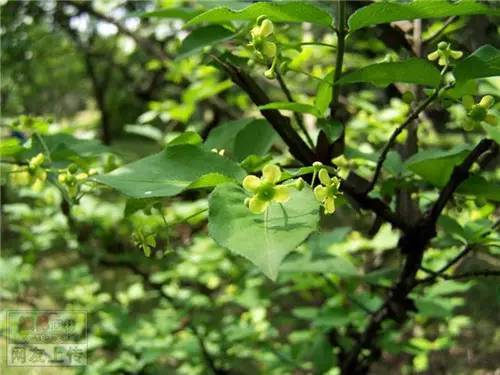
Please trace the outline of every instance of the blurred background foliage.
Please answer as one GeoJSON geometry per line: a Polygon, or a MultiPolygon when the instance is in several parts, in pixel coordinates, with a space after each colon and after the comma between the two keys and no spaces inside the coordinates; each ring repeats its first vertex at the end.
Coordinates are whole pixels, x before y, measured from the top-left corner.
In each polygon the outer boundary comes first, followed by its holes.
{"type": "MultiPolygon", "coordinates": [[[[131,374],[206,374],[213,366],[243,374],[280,374],[337,373],[332,349],[323,332],[333,327],[344,333],[361,326],[379,304],[399,265],[396,233],[386,224],[373,234],[371,216],[344,206],[323,225],[328,229],[311,237],[287,262],[276,284],[263,277],[251,263],[217,246],[206,234],[207,204],[205,191],[187,192],[145,210],[124,197],[94,183],[81,184],[79,205],[68,208],[58,189],[47,184],[37,191],[11,182],[8,168],[2,168],[2,256],[0,263],[2,309],[80,309],[88,311],[88,367],[73,369],[46,369],[38,373],[131,374]],[[145,257],[144,238],[149,238],[151,257],[145,257]],[[335,259],[321,269],[322,258],[335,259]],[[303,272],[305,259],[311,267],[303,272]]],[[[220,1],[3,1],[1,8],[1,53],[2,157],[6,157],[35,130],[46,137],[69,135],[73,148],[69,160],[60,162],[60,169],[76,162],[79,172],[107,172],[126,162],[157,152],[175,137],[187,131],[197,132],[203,138],[222,123],[259,114],[248,98],[200,54],[179,55],[179,49],[188,32],[182,22],[203,9],[226,4],[220,1]],[[163,8],[178,10],[173,18],[137,17],[141,13],[163,8]]],[[[442,281],[415,294],[419,315],[400,329],[386,327],[379,344],[385,353],[373,370],[373,374],[492,374],[500,368],[499,279],[442,281]]],[[[410,108],[400,97],[406,86],[381,89],[362,84],[351,86],[342,93],[343,116],[349,125],[346,142],[349,167],[365,173],[373,169],[375,146],[384,144],[390,131],[406,117],[410,108]]],[[[436,270],[472,238],[478,238],[499,207],[492,201],[459,197],[443,221],[424,265],[436,270]]],[[[364,29],[349,37],[345,60],[345,70],[409,56],[405,35],[412,35],[412,22],[402,22],[389,30],[382,28],[364,29]]],[[[484,16],[454,18],[436,40],[433,36],[447,20],[422,22],[423,56],[434,49],[437,40],[446,40],[467,55],[485,43],[499,46],[497,19],[484,16]]],[[[332,67],[333,53],[329,46],[305,45],[282,52],[291,59],[286,80],[297,102],[313,104],[319,77],[324,77],[332,67]]],[[[420,126],[420,144],[435,148],[475,143],[482,135],[480,131],[463,132],[464,107],[454,103],[447,112],[433,105],[420,126]]],[[[333,31],[308,24],[283,24],[275,31],[282,45],[313,42],[336,44],[333,31]]],[[[464,271],[499,266],[498,247],[483,244],[457,267],[464,271]]],[[[384,180],[383,193],[389,196],[407,179],[400,177],[401,160],[396,153],[391,154],[392,176],[384,180]]],[[[498,95],[500,78],[481,80],[476,93],[498,95]]],[[[254,68],[270,95],[284,101],[278,85],[263,78],[264,67],[254,68]]],[[[276,140],[271,151],[277,160],[287,161],[283,144],[276,140]]],[[[243,47],[230,40],[224,43],[241,57],[249,56],[243,47]]],[[[312,116],[303,116],[310,134],[318,134],[312,116]]],[[[429,189],[419,194],[422,206],[437,194],[429,189]]],[[[2,367],[2,374],[21,374],[23,370],[2,367]]],[[[492,168],[487,172],[492,180],[499,178],[498,169],[492,168]]],[[[365,3],[349,3],[349,12],[365,3]]],[[[408,180],[424,186],[423,181],[408,176],[408,180]]],[[[230,2],[235,9],[249,4],[230,2]]],[[[328,11],[330,3],[317,3],[328,11]]]]}

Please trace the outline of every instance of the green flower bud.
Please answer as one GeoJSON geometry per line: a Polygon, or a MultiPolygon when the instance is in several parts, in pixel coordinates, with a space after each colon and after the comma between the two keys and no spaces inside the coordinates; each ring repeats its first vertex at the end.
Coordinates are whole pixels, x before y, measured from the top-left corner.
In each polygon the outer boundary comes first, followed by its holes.
{"type": "Polygon", "coordinates": [[[298,178],[294,183],[294,187],[299,191],[302,191],[304,187],[305,183],[303,179],[302,178],[298,178]]]}
{"type": "Polygon", "coordinates": [[[478,105],[486,109],[490,108],[494,103],[494,98],[490,95],[485,95],[481,100],[478,105]]]}
{"type": "Polygon", "coordinates": [[[69,165],[68,170],[69,173],[74,174],[77,172],[78,168],[79,167],[75,164],[73,163],[69,165]]]}
{"type": "Polygon", "coordinates": [[[468,112],[468,116],[472,119],[476,121],[483,121],[486,117],[487,113],[487,109],[479,105],[474,105],[470,111],[468,112]]]}
{"type": "Polygon", "coordinates": [[[269,79],[275,79],[276,77],[275,70],[274,72],[274,67],[272,67],[270,68],[264,72],[264,76],[269,79]]]}
{"type": "Polygon", "coordinates": [[[407,91],[403,93],[402,98],[403,102],[409,104],[415,100],[415,96],[414,96],[413,92],[409,91],[407,91]]]}
{"type": "Polygon", "coordinates": [[[34,169],[42,165],[45,160],[45,157],[43,153],[40,153],[38,154],[30,160],[29,164],[29,168],[34,169]]]}
{"type": "Polygon", "coordinates": [[[449,43],[443,41],[438,43],[437,48],[440,50],[445,50],[449,47],[449,43]]]}

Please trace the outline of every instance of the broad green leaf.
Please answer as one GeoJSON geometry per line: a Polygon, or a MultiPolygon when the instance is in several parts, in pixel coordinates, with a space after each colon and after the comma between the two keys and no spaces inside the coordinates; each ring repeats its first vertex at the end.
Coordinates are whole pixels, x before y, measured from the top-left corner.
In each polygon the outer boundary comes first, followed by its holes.
{"type": "Polygon", "coordinates": [[[241,161],[253,154],[260,156],[266,154],[269,149],[277,138],[277,134],[267,121],[262,119],[256,119],[249,118],[228,122],[221,125],[212,130],[204,144],[204,148],[208,150],[214,149],[225,150],[228,154],[233,156],[236,160],[241,161]]]}
{"type": "Polygon", "coordinates": [[[494,126],[484,123],[482,125],[483,128],[491,139],[500,144],[500,129],[498,126],[494,126]]]}
{"type": "Polygon", "coordinates": [[[6,138],[8,139],[4,139],[0,140],[0,157],[12,156],[22,151],[24,148],[21,146],[20,141],[18,138],[6,138]]]}
{"type": "Polygon", "coordinates": [[[329,72],[318,85],[314,104],[317,110],[322,117],[324,117],[331,101],[332,95],[333,72],[329,72]]]}
{"type": "Polygon", "coordinates": [[[134,213],[140,210],[145,209],[152,206],[156,203],[160,201],[160,199],[158,198],[129,198],[126,202],[124,213],[125,216],[129,216],[134,213]]]}
{"type": "Polygon", "coordinates": [[[367,82],[379,86],[386,86],[392,83],[399,82],[418,84],[433,86],[437,86],[440,81],[440,72],[430,63],[423,59],[412,58],[398,62],[387,62],[369,65],[351,73],[344,74],[336,84],[346,84],[367,82]]]}
{"type": "Polygon", "coordinates": [[[209,197],[209,232],[212,238],[220,245],[250,260],[267,276],[272,280],[276,280],[280,264],[284,258],[307,238],[309,234],[316,230],[319,220],[319,206],[310,189],[306,188],[299,192],[293,189],[290,190],[291,198],[287,203],[283,204],[272,203],[268,209],[267,222],[264,214],[254,214],[245,206],[244,201],[248,196],[242,188],[233,184],[224,184],[216,187],[209,197]]]}
{"type": "Polygon", "coordinates": [[[210,23],[224,23],[232,21],[255,21],[259,16],[264,15],[274,22],[308,22],[317,24],[328,27],[332,24],[332,17],[326,12],[309,3],[305,2],[275,3],[277,2],[258,2],[247,7],[241,10],[233,10],[226,7],[218,7],[207,11],[191,19],[186,25],[192,25],[205,22],[210,23]]]}
{"type": "Polygon", "coordinates": [[[233,32],[226,28],[218,25],[210,25],[208,26],[199,28],[191,32],[183,41],[178,51],[178,57],[184,57],[200,50],[207,46],[208,46],[228,40],[235,36],[233,32]]]}
{"type": "Polygon", "coordinates": [[[298,257],[298,258],[284,262],[280,268],[280,272],[289,272],[320,273],[335,274],[344,277],[353,277],[360,276],[360,274],[356,267],[348,260],[342,257],[327,257],[315,260],[310,260],[304,257],[298,257]]]}
{"type": "Polygon", "coordinates": [[[132,125],[130,124],[125,126],[124,130],[128,133],[140,135],[158,142],[161,142],[163,138],[163,134],[161,130],[151,125],[146,124],[138,125],[132,125]]]}
{"type": "Polygon", "coordinates": [[[319,119],[317,123],[317,124],[321,130],[322,129],[328,138],[330,142],[331,143],[335,142],[341,135],[343,131],[343,127],[341,123],[340,122],[336,120],[326,119],[319,119]]]}
{"type": "Polygon", "coordinates": [[[474,79],[496,76],[500,76],[500,50],[490,45],[486,45],[481,47],[461,61],[459,61],[453,71],[458,84],[462,84],[469,80],[474,79]]]}
{"type": "Polygon", "coordinates": [[[493,182],[488,181],[481,176],[473,175],[461,184],[457,190],[458,193],[466,194],[471,195],[493,201],[500,202],[500,184],[493,182]]]}
{"type": "Polygon", "coordinates": [[[312,114],[319,117],[321,114],[315,106],[303,103],[285,102],[274,102],[261,106],[257,107],[262,110],[270,109],[285,110],[289,110],[295,112],[312,114]]]}
{"type": "Polygon", "coordinates": [[[171,8],[163,9],[147,12],[141,12],[134,15],[142,18],[154,17],[158,18],[175,19],[180,19],[186,21],[201,13],[200,11],[192,8],[184,7],[173,7],[171,8]]]}
{"type": "Polygon", "coordinates": [[[244,171],[234,162],[215,153],[204,150],[198,146],[187,144],[166,147],[164,151],[123,166],[107,174],[94,177],[96,181],[114,188],[122,193],[135,198],[174,196],[190,186],[193,182],[210,173],[218,173],[239,181],[245,176],[244,171]]]}
{"type": "Polygon", "coordinates": [[[202,176],[198,179],[189,185],[188,189],[197,189],[214,187],[220,184],[233,182],[235,180],[232,178],[219,173],[210,173],[202,176]]]}
{"type": "Polygon", "coordinates": [[[450,177],[454,167],[458,164],[463,161],[471,147],[467,145],[461,145],[445,151],[441,150],[427,150],[419,152],[408,159],[405,163],[405,167],[420,176],[425,180],[438,187],[444,186],[450,177]]]}
{"type": "MultiPolygon", "coordinates": [[[[88,157],[100,155],[104,152],[109,152],[109,149],[98,141],[95,140],[81,139],[76,138],[68,134],[61,133],[59,134],[41,136],[48,149],[52,160],[55,161],[66,160],[76,157],[88,157]]],[[[23,154],[23,158],[28,158],[44,151],[43,148],[38,141],[32,141],[32,147],[23,154]]]]}
{"type": "Polygon", "coordinates": [[[472,0],[463,0],[454,2],[446,0],[415,0],[411,2],[381,2],[362,7],[350,16],[348,22],[350,33],[368,26],[402,20],[424,19],[433,18],[479,14],[500,15],[500,11],[496,9],[472,0]]]}
{"type": "Polygon", "coordinates": [[[203,140],[199,134],[195,132],[191,131],[187,131],[178,136],[169,142],[168,145],[169,146],[184,144],[191,144],[195,145],[200,144],[204,141],[203,140]]]}

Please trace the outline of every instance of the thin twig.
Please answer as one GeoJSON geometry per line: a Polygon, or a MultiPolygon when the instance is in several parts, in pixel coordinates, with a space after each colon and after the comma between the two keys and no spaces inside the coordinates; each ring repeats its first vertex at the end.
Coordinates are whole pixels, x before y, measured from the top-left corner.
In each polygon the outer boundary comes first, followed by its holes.
{"type": "Polygon", "coordinates": [[[441,35],[449,25],[455,21],[458,17],[456,16],[451,16],[453,17],[449,17],[443,24],[442,27],[438,30],[432,35],[424,40],[425,45],[426,44],[429,44],[441,35]]]}
{"type": "Polygon", "coordinates": [[[385,145],[378,159],[374,174],[370,183],[367,187],[366,193],[370,192],[374,187],[381,172],[382,167],[388,153],[393,146],[399,134],[417,118],[421,112],[427,108],[437,97],[440,89],[436,89],[430,96],[417,107],[415,109],[406,119],[406,120],[395,129],[391,135],[388,141],[385,145]]]}
{"type": "MultiPolygon", "coordinates": [[[[294,111],[293,114],[297,124],[303,133],[310,147],[312,148],[314,147],[314,143],[307,130],[305,127],[302,116],[298,113],[294,111]]],[[[285,95],[288,101],[292,103],[294,102],[294,100],[291,93],[282,77],[282,76],[278,69],[276,72],[276,77],[281,89],[285,95]]]]}
{"type": "Polygon", "coordinates": [[[335,68],[333,79],[332,98],[330,104],[330,116],[333,118],[335,114],[336,108],[338,104],[338,100],[340,92],[340,86],[335,84],[340,78],[342,73],[343,61],[345,49],[345,39],[346,35],[345,22],[345,2],[341,0],[337,0],[337,11],[338,15],[337,20],[337,37],[338,41],[337,44],[335,68]]]}

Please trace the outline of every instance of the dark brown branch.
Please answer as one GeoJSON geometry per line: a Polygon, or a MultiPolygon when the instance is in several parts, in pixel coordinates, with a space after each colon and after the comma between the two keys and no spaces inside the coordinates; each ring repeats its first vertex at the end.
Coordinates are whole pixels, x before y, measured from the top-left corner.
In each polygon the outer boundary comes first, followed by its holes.
{"type": "MultiPolygon", "coordinates": [[[[316,155],[299,136],[292,127],[290,123],[290,119],[280,114],[278,110],[269,109],[267,110],[261,110],[262,115],[266,118],[290,149],[290,152],[297,160],[306,165],[311,165],[316,159],[316,155]]],[[[243,70],[229,62],[223,60],[215,55],[211,55],[215,62],[219,65],[235,84],[248,94],[254,103],[258,106],[264,105],[270,103],[270,99],[258,84],[243,70]]]]}
{"type": "Polygon", "coordinates": [[[437,200],[429,212],[429,220],[435,223],[440,215],[446,204],[451,198],[453,194],[463,181],[465,181],[469,176],[469,171],[473,164],[475,162],[486,152],[494,148],[496,144],[493,140],[487,139],[483,139],[478,144],[460,165],[455,167],[448,182],[441,191],[437,200]]]}
{"type": "MultiPolygon", "coordinates": [[[[297,124],[305,136],[309,146],[312,148],[314,147],[314,143],[307,130],[305,127],[302,116],[298,113],[294,111],[293,114],[297,124]]],[[[280,72],[276,70],[276,77],[279,84],[288,101],[292,103],[294,102],[292,95],[285,82],[280,72]]]]}

